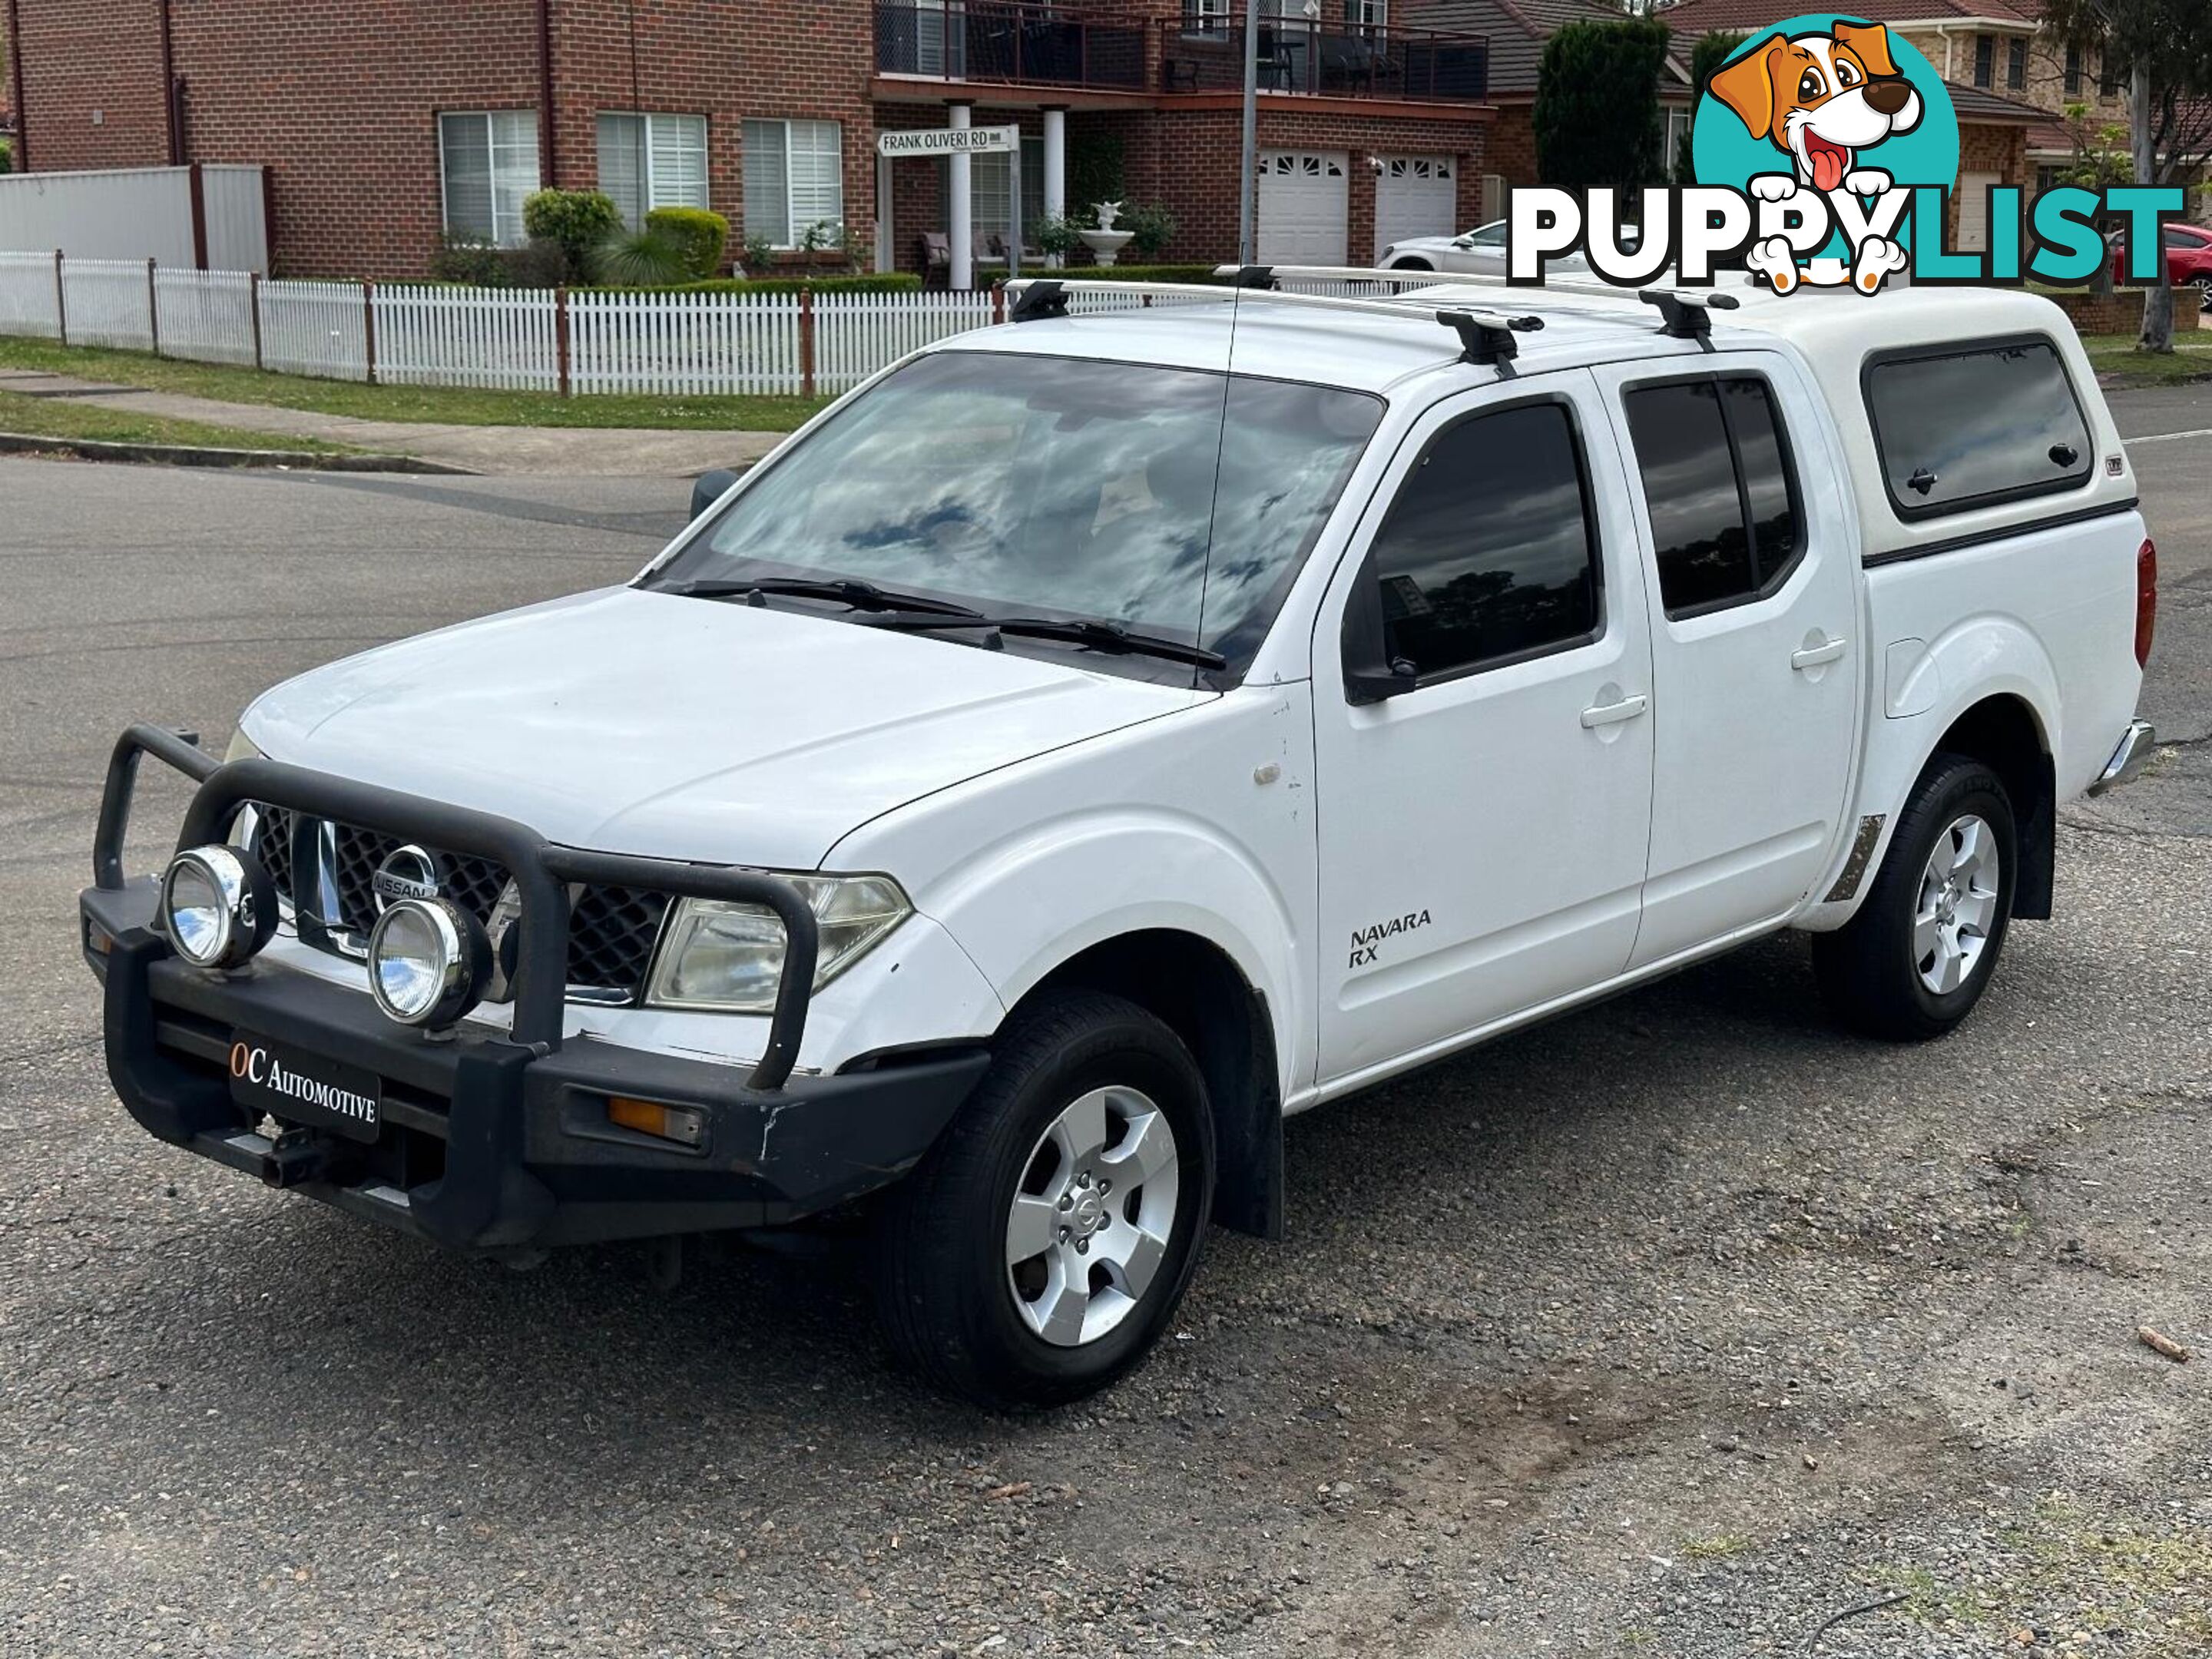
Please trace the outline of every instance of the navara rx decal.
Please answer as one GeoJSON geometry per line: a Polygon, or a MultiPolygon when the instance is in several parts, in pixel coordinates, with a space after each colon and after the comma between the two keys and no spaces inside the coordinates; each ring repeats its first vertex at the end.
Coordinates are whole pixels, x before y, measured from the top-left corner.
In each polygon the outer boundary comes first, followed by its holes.
{"type": "Polygon", "coordinates": [[[1880,23],[1826,12],[1798,15],[1751,32],[1711,80],[1692,114],[1692,185],[1624,191],[1540,186],[1513,189],[1508,204],[1508,279],[1540,283],[1548,261],[1579,253],[1599,278],[1620,286],[1711,283],[1716,269],[1745,267],[1779,295],[1809,285],[1875,295],[1894,272],[1907,271],[1913,283],[2080,284],[2094,277],[2109,258],[2100,217],[2121,224],[2124,267],[2131,282],[2158,280],[2160,222],[2185,210],[2180,187],[2058,188],[2032,196],[2012,185],[1986,187],[1986,200],[1962,205],[1984,229],[1983,248],[1961,252],[1948,234],[1961,157],[1958,120],[1946,82],[1916,47],[1880,23]]]}
{"type": "Polygon", "coordinates": [[[1379,963],[1379,953],[1387,941],[1430,925],[1431,917],[1426,908],[1419,911],[1389,918],[1354,930],[1351,934],[1348,967],[1355,969],[1379,963]]]}

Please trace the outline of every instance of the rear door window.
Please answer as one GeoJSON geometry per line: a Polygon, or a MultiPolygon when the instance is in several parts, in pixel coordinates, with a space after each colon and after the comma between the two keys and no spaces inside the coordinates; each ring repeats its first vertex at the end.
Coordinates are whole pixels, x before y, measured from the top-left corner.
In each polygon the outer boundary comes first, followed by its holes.
{"type": "Polygon", "coordinates": [[[1897,514],[1905,520],[1932,516],[2076,488],[2089,479],[2094,455],[2086,422],[2058,354],[2049,340],[2039,337],[1982,343],[1936,351],[1890,355],[1875,360],[1865,374],[1866,398],[1889,493],[1897,514]]]}
{"type": "Polygon", "coordinates": [[[1796,480],[1770,386],[1759,375],[1706,376],[1632,388],[1623,398],[1649,513],[1663,605],[1668,617],[1679,619],[1764,596],[1778,587],[1796,563],[1804,541],[1796,480]]]}

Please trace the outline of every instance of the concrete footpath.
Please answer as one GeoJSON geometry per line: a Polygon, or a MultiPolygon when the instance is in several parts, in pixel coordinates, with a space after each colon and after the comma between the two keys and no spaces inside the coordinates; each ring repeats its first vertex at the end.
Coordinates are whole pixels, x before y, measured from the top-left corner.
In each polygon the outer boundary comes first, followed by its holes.
{"type": "Polygon", "coordinates": [[[392,422],[255,404],[240,404],[148,390],[33,370],[0,368],[0,391],[105,407],[152,416],[181,419],[421,459],[471,473],[507,475],[692,477],[714,467],[745,467],[767,454],[786,434],[779,433],[611,428],[556,428],[392,422]]]}

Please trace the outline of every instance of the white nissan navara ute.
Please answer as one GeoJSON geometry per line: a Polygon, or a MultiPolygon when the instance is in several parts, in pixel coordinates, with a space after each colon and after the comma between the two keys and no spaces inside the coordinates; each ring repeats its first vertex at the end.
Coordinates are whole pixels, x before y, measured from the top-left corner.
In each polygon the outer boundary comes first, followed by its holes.
{"type": "Polygon", "coordinates": [[[1149,310],[1084,315],[1074,281],[1028,284],[1010,322],[915,354],[836,404],[741,480],[714,479],[696,521],[635,580],[393,643],[303,675],[257,700],[221,764],[173,731],[134,726],[116,748],[82,912],[83,950],[104,984],[106,1057],[123,1105],[153,1135],[379,1224],[507,1261],[566,1243],[781,1227],[832,1210],[872,1227],[888,1340],[937,1385],[995,1406],[1069,1401],[1136,1364],[1172,1317],[1210,1224],[1278,1235],[1285,1116],[1781,928],[1808,932],[1820,988],[1845,1021],[1894,1040],[1947,1033],[1983,995],[2014,920],[2051,915],[2057,804],[2131,776],[2152,749],[2135,710],[2156,582],[2129,460],[2076,337],[2056,306],[2022,292],[1916,289],[1876,295],[1536,292],[1459,283],[1363,299],[1284,291],[1261,269],[1221,289],[1157,289],[1149,310]],[[148,753],[198,781],[167,872],[128,879],[122,854],[137,761],[148,753]]]}

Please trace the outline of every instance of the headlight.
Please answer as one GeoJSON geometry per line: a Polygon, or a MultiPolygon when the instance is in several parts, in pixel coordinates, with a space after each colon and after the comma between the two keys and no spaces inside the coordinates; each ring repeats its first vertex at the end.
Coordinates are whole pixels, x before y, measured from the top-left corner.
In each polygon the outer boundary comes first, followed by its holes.
{"type": "MultiPolygon", "coordinates": [[[[655,962],[646,1000],[657,1006],[726,1012],[767,1012],[772,1010],[785,955],[785,932],[780,918],[764,907],[722,901],[684,899],[677,902],[655,962]]],[[[896,883],[884,876],[827,877],[788,876],[818,919],[819,946],[814,986],[818,990],[870,950],[912,914],[912,907],[896,883]]]]}
{"type": "Polygon", "coordinates": [[[224,753],[223,759],[226,763],[245,758],[265,758],[264,755],[246,734],[241,726],[234,734],[224,753]]]}
{"type": "Polygon", "coordinates": [[[160,909],[172,945],[183,958],[197,966],[222,970],[240,966],[269,941],[278,916],[273,884],[264,868],[249,854],[228,846],[210,845],[178,854],[162,879],[160,909]]]}
{"type": "Polygon", "coordinates": [[[446,899],[404,899],[391,905],[375,924],[368,943],[369,980],[373,995],[384,1013],[398,1023],[435,1029],[453,1024],[481,999],[492,969],[492,950],[482,924],[471,914],[446,899]]]}

